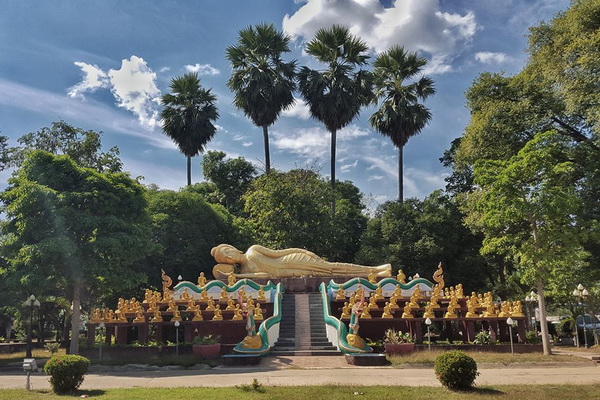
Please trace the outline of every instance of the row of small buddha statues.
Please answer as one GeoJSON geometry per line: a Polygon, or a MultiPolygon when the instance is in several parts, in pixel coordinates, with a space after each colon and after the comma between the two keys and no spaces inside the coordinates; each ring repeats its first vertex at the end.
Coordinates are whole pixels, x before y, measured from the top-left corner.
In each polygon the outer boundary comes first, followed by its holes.
{"type": "MultiPolygon", "coordinates": [[[[128,322],[127,316],[135,315],[133,322],[138,323],[146,322],[145,315],[152,315],[152,322],[163,322],[161,311],[161,307],[168,307],[162,312],[173,313],[172,321],[182,321],[178,306],[186,306],[185,312],[194,314],[192,321],[203,321],[201,305],[206,304],[204,311],[212,311],[214,315],[212,320],[223,320],[221,305],[214,300],[205,289],[200,293],[200,297],[197,303],[185,288],[178,301],[174,299],[170,290],[165,290],[164,295],[159,292],[146,289],[143,303],[139,302],[135,297],[129,300],[119,298],[116,311],[97,308],[91,311],[90,323],[111,322],[128,322]],[[148,306],[146,310],[143,304],[148,306]]],[[[224,287],[220,291],[219,303],[224,303],[225,310],[234,311],[232,320],[242,320],[240,304],[235,304],[234,296],[224,287]]],[[[255,320],[263,320],[262,309],[255,306],[252,295],[247,295],[243,287],[234,293],[239,302],[247,302],[248,308],[253,310],[255,320]]],[[[267,302],[264,289],[261,285],[257,293],[257,302],[267,302]]]]}
{"type": "MultiPolygon", "coordinates": [[[[457,311],[461,309],[459,299],[466,299],[467,312],[463,316],[467,318],[524,317],[521,301],[510,302],[506,301],[499,306],[493,300],[492,293],[478,294],[474,292],[468,297],[464,296],[461,283],[455,287],[446,288],[444,292],[440,284],[436,284],[432,291],[424,308],[423,318],[435,318],[435,311],[443,308],[438,301],[442,299],[449,300],[443,318],[451,319],[458,318],[457,311]],[[481,314],[477,312],[484,310],[481,314]]],[[[401,319],[415,318],[412,310],[420,308],[419,301],[427,300],[419,286],[416,286],[409,300],[405,302],[401,319]]],[[[397,302],[403,298],[401,285],[396,285],[394,292],[385,304],[381,318],[393,318],[396,309],[401,309],[397,302]]],[[[380,285],[376,290],[370,293],[369,300],[365,306],[360,318],[365,319],[372,319],[370,310],[378,308],[377,301],[385,299],[380,285]]],[[[340,319],[349,319],[352,308],[355,304],[365,297],[365,292],[363,288],[359,287],[356,292],[350,295],[349,301],[345,301],[340,319]]],[[[335,301],[346,300],[345,291],[340,287],[336,293],[335,301]]]]}

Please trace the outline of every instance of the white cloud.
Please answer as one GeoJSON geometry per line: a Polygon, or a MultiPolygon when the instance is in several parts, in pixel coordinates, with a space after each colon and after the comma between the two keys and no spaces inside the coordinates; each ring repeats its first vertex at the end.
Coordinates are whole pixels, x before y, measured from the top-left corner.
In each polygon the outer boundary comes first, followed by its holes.
{"type": "MultiPolygon", "coordinates": [[[[275,147],[282,150],[287,150],[297,154],[303,155],[312,159],[321,157],[330,151],[330,145],[331,137],[329,132],[323,127],[307,128],[299,129],[292,133],[288,133],[284,134],[274,130],[272,142],[275,147]]],[[[340,130],[337,135],[338,144],[360,137],[368,135],[369,132],[355,125],[350,125],[340,130]]],[[[338,147],[340,152],[343,150],[338,147]]]]}
{"type": "Polygon", "coordinates": [[[291,109],[285,110],[282,113],[283,116],[290,117],[295,117],[301,119],[306,120],[310,118],[310,111],[308,106],[304,100],[299,98],[295,98],[295,104],[291,109]]]}
{"type": "Polygon", "coordinates": [[[477,61],[483,64],[491,65],[495,65],[502,64],[508,62],[512,60],[512,58],[506,54],[501,52],[477,52],[474,56],[477,61]]]}
{"type": "Polygon", "coordinates": [[[445,54],[436,54],[429,61],[426,65],[423,71],[424,75],[440,75],[446,73],[452,72],[454,70],[452,66],[452,58],[445,54]]]}
{"type": "Polygon", "coordinates": [[[243,141],[242,146],[247,147],[249,147],[253,145],[253,142],[244,142],[243,141]]]}
{"type": "Polygon", "coordinates": [[[241,135],[237,134],[239,135],[235,135],[233,138],[234,141],[241,141],[245,139],[245,136],[241,135]]]}
{"type": "Polygon", "coordinates": [[[156,131],[143,128],[136,122],[110,107],[91,99],[83,102],[76,99],[4,80],[0,78],[0,104],[55,118],[59,116],[67,120],[71,120],[81,124],[91,125],[97,128],[141,138],[155,147],[170,149],[176,149],[175,145],[165,136],[156,131]]]}
{"type": "Polygon", "coordinates": [[[162,67],[159,69],[159,73],[162,73],[170,71],[171,68],[169,67],[162,67]]]}
{"type": "MultiPolygon", "coordinates": [[[[470,12],[462,14],[442,12],[439,0],[395,0],[391,7],[386,8],[377,0],[305,0],[305,4],[292,15],[286,15],[282,23],[284,31],[294,37],[302,37],[306,40],[311,40],[318,29],[341,23],[349,28],[353,34],[360,36],[376,52],[384,51],[393,45],[401,45],[412,51],[422,51],[430,54],[434,57],[442,55],[446,58],[461,53],[479,28],[474,14],[470,12]]],[[[450,69],[437,68],[436,73],[448,72],[450,69]]]]}
{"type": "Polygon", "coordinates": [[[78,61],[74,64],[81,68],[85,75],[82,82],[72,87],[68,92],[69,96],[83,98],[84,92],[93,92],[100,88],[109,88],[115,98],[117,106],[130,111],[137,116],[140,123],[147,127],[153,128],[159,126],[159,118],[157,106],[159,100],[160,92],[156,85],[156,75],[148,66],[143,58],[133,55],[128,59],[123,59],[120,70],[111,69],[107,72],[102,71],[99,67],[78,61]]]}
{"type": "Polygon", "coordinates": [[[108,75],[95,65],[87,64],[83,62],[74,62],[76,66],[80,67],[84,75],[82,82],[72,87],[68,93],[69,97],[78,97],[83,98],[83,94],[86,92],[93,92],[100,88],[106,88],[110,86],[108,75]]]}
{"type": "Polygon", "coordinates": [[[340,171],[343,173],[346,173],[358,166],[358,160],[355,160],[353,163],[345,164],[340,167],[340,171]]]}
{"type": "Polygon", "coordinates": [[[383,180],[384,178],[384,176],[380,175],[372,175],[374,176],[369,176],[368,181],[374,181],[383,180]]]}
{"type": "Polygon", "coordinates": [[[220,71],[209,64],[201,64],[197,63],[194,65],[185,65],[185,70],[188,72],[194,72],[199,74],[197,75],[216,75],[220,74],[220,71]]]}

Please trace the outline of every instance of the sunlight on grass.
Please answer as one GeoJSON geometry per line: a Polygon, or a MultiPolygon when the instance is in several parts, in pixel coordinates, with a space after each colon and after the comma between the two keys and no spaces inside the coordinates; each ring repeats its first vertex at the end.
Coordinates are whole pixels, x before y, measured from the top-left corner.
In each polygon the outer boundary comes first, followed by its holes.
{"type": "MultiPolygon", "coordinates": [[[[515,354],[505,353],[479,352],[467,351],[465,353],[474,358],[477,363],[494,363],[509,364],[532,363],[557,362],[585,362],[582,358],[574,356],[562,355],[554,355],[548,356],[538,353],[515,354]]],[[[389,358],[393,366],[404,366],[408,364],[433,364],[436,358],[445,352],[440,350],[432,350],[431,352],[425,351],[418,351],[406,356],[394,357],[389,358]]]]}
{"type": "MultiPolygon", "coordinates": [[[[25,351],[21,352],[17,352],[5,354],[0,354],[0,365],[6,365],[10,363],[17,362],[22,362],[25,357],[25,351]]],[[[32,356],[37,359],[44,358],[51,358],[51,353],[45,349],[32,349],[32,356]]],[[[66,354],[66,349],[60,348],[57,354],[62,355],[66,354]]]]}

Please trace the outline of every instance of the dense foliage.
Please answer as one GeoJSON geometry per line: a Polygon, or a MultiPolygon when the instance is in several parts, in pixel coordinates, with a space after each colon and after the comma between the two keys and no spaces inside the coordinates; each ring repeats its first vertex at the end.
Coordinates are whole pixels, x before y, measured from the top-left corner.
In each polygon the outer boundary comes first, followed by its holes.
{"type": "Polygon", "coordinates": [[[53,391],[58,394],[65,394],[75,391],[83,382],[85,373],[89,370],[90,360],[84,357],[77,355],[61,355],[59,356],[54,356],[47,361],[44,366],[44,372],[51,377],[49,380],[53,391]]]}

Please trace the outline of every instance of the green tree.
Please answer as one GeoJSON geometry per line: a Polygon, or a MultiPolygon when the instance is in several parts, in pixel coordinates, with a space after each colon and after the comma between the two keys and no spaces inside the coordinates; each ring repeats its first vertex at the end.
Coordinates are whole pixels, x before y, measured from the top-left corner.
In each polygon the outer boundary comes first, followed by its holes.
{"type": "Polygon", "coordinates": [[[290,51],[289,47],[290,37],[275,29],[274,24],[259,24],[240,30],[237,45],[227,47],[227,57],[233,68],[232,75],[227,83],[228,88],[235,93],[234,105],[243,111],[245,115],[251,119],[256,126],[262,127],[263,131],[265,158],[265,167],[267,174],[270,170],[270,155],[269,148],[268,127],[276,121],[282,111],[287,109],[294,105],[295,75],[296,61],[286,62],[281,59],[282,54],[290,51]]]}
{"type": "Polygon", "coordinates": [[[2,250],[9,264],[9,279],[19,285],[24,293],[59,291],[72,302],[73,310],[71,321],[71,353],[77,354],[80,320],[80,307],[82,296],[99,288],[104,292],[121,291],[145,279],[144,273],[136,271],[138,264],[152,249],[143,187],[124,173],[100,173],[90,169],[80,167],[67,156],[55,156],[47,152],[33,151],[25,159],[22,166],[9,181],[9,186],[2,196],[7,222],[3,227],[2,250]]]}
{"type": "Polygon", "coordinates": [[[330,188],[315,172],[304,170],[294,170],[283,173],[274,170],[269,174],[258,177],[243,197],[245,202],[245,211],[259,244],[275,248],[299,247],[308,249],[325,258],[340,261],[351,261],[358,250],[358,241],[366,225],[366,218],[361,212],[363,207],[360,194],[356,188],[347,181],[337,186],[344,189],[339,194],[340,218],[334,222],[329,213],[330,188]]]}
{"type": "Polygon", "coordinates": [[[234,159],[226,159],[226,153],[217,151],[210,151],[204,156],[202,164],[204,175],[216,192],[210,190],[207,186],[205,194],[212,193],[208,198],[217,198],[218,202],[234,214],[239,215],[243,208],[243,204],[241,198],[255,177],[257,173],[256,169],[253,164],[247,161],[242,157],[238,157],[234,159]]]}
{"type": "Polygon", "coordinates": [[[218,120],[219,115],[216,105],[216,98],[209,89],[202,88],[197,73],[188,73],[172,79],[170,86],[173,93],[163,95],[161,101],[164,107],[161,113],[163,132],[176,143],[179,149],[187,157],[187,186],[191,185],[191,158],[203,151],[207,143],[212,139],[216,132],[214,121],[218,120]]]}
{"type": "MultiPolygon", "coordinates": [[[[536,285],[539,297],[540,321],[546,321],[545,284],[552,281],[554,285],[565,281],[564,276],[573,274],[574,270],[582,266],[587,255],[582,246],[582,241],[585,231],[578,218],[582,207],[581,199],[577,195],[573,177],[576,168],[566,155],[570,152],[571,145],[565,137],[553,131],[536,134],[516,155],[505,161],[497,160],[480,160],[474,166],[476,190],[469,195],[464,209],[467,214],[466,223],[472,228],[485,234],[481,253],[507,253],[513,257],[520,269],[524,283],[536,285]]],[[[542,323],[542,335],[545,354],[550,354],[547,325],[542,323]]],[[[558,287],[558,291],[568,291],[567,287],[558,287]]]]}
{"type": "Polygon", "coordinates": [[[410,53],[406,52],[403,47],[395,46],[390,49],[378,55],[374,63],[374,91],[376,100],[381,100],[381,104],[378,110],[369,119],[371,126],[392,140],[393,144],[398,148],[399,159],[398,163],[399,185],[399,201],[403,201],[403,148],[411,137],[421,132],[431,118],[431,114],[428,108],[419,103],[435,93],[433,80],[426,76],[421,76],[417,81],[410,83],[405,83],[414,79],[420,74],[427,61],[424,57],[419,57],[416,52],[410,53]]]}
{"type": "Polygon", "coordinates": [[[160,270],[163,269],[173,276],[181,275],[187,280],[194,281],[201,271],[210,275],[215,262],[210,255],[210,249],[222,243],[232,243],[241,247],[249,245],[251,241],[249,231],[245,226],[245,221],[234,217],[222,205],[208,204],[200,194],[185,190],[178,192],[167,190],[160,190],[147,192],[152,231],[152,241],[161,247],[160,254],[148,258],[148,270],[150,278],[150,283],[156,287],[160,287],[160,270]]]}
{"type": "MultiPolygon", "coordinates": [[[[369,57],[366,53],[368,48],[364,42],[350,33],[349,29],[339,25],[335,25],[328,29],[324,28],[317,30],[314,38],[306,46],[306,52],[318,61],[327,65],[327,69],[322,71],[313,70],[305,66],[301,68],[298,76],[300,92],[308,105],[312,116],[323,123],[331,135],[331,148],[330,171],[332,191],[332,197],[335,193],[336,173],[335,175],[336,139],[337,131],[348,125],[359,114],[361,107],[368,105],[372,99],[372,82],[371,75],[368,71],[356,68],[366,65],[369,57]]],[[[335,216],[335,196],[332,200],[332,216],[335,216]]]]}
{"type": "Polygon", "coordinates": [[[64,121],[52,122],[51,127],[44,127],[40,130],[23,135],[18,141],[20,146],[8,149],[4,146],[6,157],[6,165],[19,167],[27,155],[34,150],[43,150],[58,155],[67,155],[82,167],[92,168],[100,172],[120,172],[122,168],[122,163],[119,157],[119,150],[117,146],[113,146],[106,152],[101,152],[102,146],[101,141],[102,133],[75,127],[64,121]]]}

